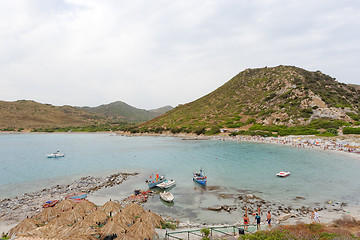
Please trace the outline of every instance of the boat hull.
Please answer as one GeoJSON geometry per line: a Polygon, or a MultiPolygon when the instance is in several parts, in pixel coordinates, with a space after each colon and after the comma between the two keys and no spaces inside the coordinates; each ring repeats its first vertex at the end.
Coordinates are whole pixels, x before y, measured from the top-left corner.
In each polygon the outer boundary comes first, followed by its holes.
{"type": "Polygon", "coordinates": [[[164,201],[169,202],[173,202],[174,198],[173,194],[172,194],[169,192],[164,192],[160,193],[160,198],[164,201]]]}
{"type": "Polygon", "coordinates": [[[146,179],[146,183],[147,183],[149,188],[153,188],[157,186],[159,184],[165,181],[166,179],[166,177],[164,176],[161,176],[157,177],[152,177],[147,180],[146,179]]]}
{"type": "Polygon", "coordinates": [[[175,185],[175,181],[173,180],[171,180],[169,181],[166,180],[164,181],[163,182],[156,185],[158,187],[162,189],[166,189],[171,187],[175,185]]]}
{"type": "Polygon", "coordinates": [[[199,179],[193,178],[193,182],[194,181],[200,184],[201,185],[205,186],[207,182],[206,179],[199,179]]]}
{"type": "Polygon", "coordinates": [[[275,175],[278,177],[286,177],[290,175],[290,172],[280,172],[275,175]]]}
{"type": "Polygon", "coordinates": [[[56,158],[65,157],[65,154],[50,154],[46,156],[48,157],[46,158],[56,158]]]}

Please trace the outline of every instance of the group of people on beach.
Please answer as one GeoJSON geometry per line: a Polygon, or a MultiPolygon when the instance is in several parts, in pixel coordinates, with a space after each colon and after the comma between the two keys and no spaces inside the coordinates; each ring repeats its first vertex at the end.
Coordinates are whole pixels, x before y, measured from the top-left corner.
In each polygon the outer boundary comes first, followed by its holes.
{"type": "Polygon", "coordinates": [[[344,152],[350,152],[360,153],[360,148],[357,144],[353,145],[347,142],[321,139],[308,139],[301,137],[272,137],[250,136],[242,136],[239,135],[231,137],[220,137],[220,140],[226,140],[250,142],[265,143],[279,144],[286,145],[290,145],[297,148],[306,148],[304,147],[317,148],[323,150],[334,150],[344,152]]]}
{"type": "MultiPolygon", "coordinates": [[[[257,210],[257,211],[258,212],[254,213],[254,217],[255,215],[254,223],[256,223],[257,229],[258,230],[260,230],[261,214],[261,210],[259,206],[257,210]]],[[[249,219],[247,211],[248,211],[246,207],[245,208],[245,212],[243,220],[244,220],[244,229],[247,230],[250,223],[250,219],[249,219]]],[[[270,211],[267,211],[267,216],[266,214],[267,222],[270,229],[271,227],[271,215],[270,211]]]]}
{"type": "MultiPolygon", "coordinates": [[[[254,220],[254,225],[256,222],[257,230],[260,230],[261,216],[261,210],[259,206],[256,213],[253,213],[255,217],[254,220]]],[[[312,223],[320,223],[320,219],[318,211],[315,208],[311,213],[311,217],[312,223]]],[[[244,222],[244,229],[247,230],[250,223],[250,219],[247,212],[248,212],[248,210],[245,206],[245,212],[243,220],[244,222]]],[[[270,211],[267,211],[266,218],[268,225],[269,229],[270,228],[272,227],[271,222],[271,218],[272,216],[270,211]]]]}

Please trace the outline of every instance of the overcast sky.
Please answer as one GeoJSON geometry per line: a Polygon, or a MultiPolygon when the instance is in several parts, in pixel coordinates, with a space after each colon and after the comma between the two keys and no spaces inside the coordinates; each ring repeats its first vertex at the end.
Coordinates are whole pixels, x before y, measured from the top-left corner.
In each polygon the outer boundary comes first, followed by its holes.
{"type": "Polygon", "coordinates": [[[10,101],[25,99],[57,105],[94,106],[120,100],[138,108],[151,109],[167,105],[175,106],[195,100],[218,88],[238,73],[248,68],[283,65],[293,65],[312,71],[319,70],[336,78],[339,82],[360,84],[360,0],[250,0],[129,0],[1,0],[0,4],[0,100],[10,101]]]}

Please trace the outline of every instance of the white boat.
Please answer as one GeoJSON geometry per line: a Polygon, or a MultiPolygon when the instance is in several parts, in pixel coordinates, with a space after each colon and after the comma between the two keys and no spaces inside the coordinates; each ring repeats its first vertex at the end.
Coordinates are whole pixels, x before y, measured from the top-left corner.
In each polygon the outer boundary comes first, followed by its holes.
{"type": "Polygon", "coordinates": [[[63,157],[66,155],[64,154],[63,154],[58,151],[55,153],[53,153],[46,155],[48,158],[54,158],[63,157]]]}
{"type": "Polygon", "coordinates": [[[172,193],[168,192],[161,192],[160,194],[160,198],[165,201],[168,202],[172,202],[174,199],[174,197],[172,193]]]}
{"type": "Polygon", "coordinates": [[[290,175],[290,172],[288,172],[280,171],[280,172],[276,174],[276,176],[281,177],[286,177],[290,175]]]}
{"type": "Polygon", "coordinates": [[[175,185],[175,180],[169,180],[171,181],[166,180],[156,185],[158,187],[162,189],[165,189],[170,187],[174,185],[175,185]]]}

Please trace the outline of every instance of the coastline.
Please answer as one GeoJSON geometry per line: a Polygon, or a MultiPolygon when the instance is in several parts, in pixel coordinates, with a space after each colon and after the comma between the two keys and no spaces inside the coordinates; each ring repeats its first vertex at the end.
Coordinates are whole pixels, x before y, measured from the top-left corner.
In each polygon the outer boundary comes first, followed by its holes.
{"type": "MultiPolygon", "coordinates": [[[[251,192],[233,193],[224,193],[222,186],[209,186],[205,191],[208,196],[212,195],[219,199],[221,205],[209,206],[206,210],[202,205],[203,210],[207,213],[213,214],[215,222],[200,222],[188,219],[179,219],[175,216],[164,216],[161,211],[154,211],[151,205],[146,202],[142,204],[144,208],[157,213],[168,219],[178,219],[179,223],[177,231],[182,230],[191,230],[200,229],[206,227],[222,226],[243,225],[242,217],[245,212],[244,206],[247,207],[251,225],[255,222],[253,213],[257,212],[257,206],[261,206],[261,216],[262,220],[261,224],[266,230],[266,211],[271,210],[274,226],[279,225],[293,225],[300,222],[305,223],[311,223],[310,217],[312,208],[304,206],[300,207],[295,206],[302,201],[301,197],[294,199],[293,204],[286,206],[274,203],[267,199],[263,199],[251,192]],[[235,220],[228,223],[221,223],[221,215],[235,220]]],[[[21,220],[38,213],[42,208],[42,204],[49,199],[63,199],[67,194],[80,191],[88,193],[88,199],[96,204],[100,206],[110,198],[124,205],[128,203],[126,198],[115,198],[114,193],[122,192],[126,195],[133,186],[131,182],[136,182],[142,177],[135,173],[117,173],[107,177],[101,178],[87,176],[79,179],[68,185],[60,186],[59,185],[33,193],[25,193],[23,196],[0,200],[0,234],[9,230],[13,227],[21,220]]],[[[349,206],[345,203],[337,202],[328,202],[315,207],[319,211],[321,223],[328,224],[345,216],[349,216],[359,221],[360,219],[360,206],[349,206]]],[[[153,196],[149,197],[150,201],[159,201],[157,194],[153,196]]],[[[164,230],[159,230],[162,235],[165,235],[164,230]]]]}
{"type": "Polygon", "coordinates": [[[119,135],[128,137],[147,136],[172,137],[182,138],[184,140],[216,140],[229,141],[246,142],[255,143],[274,144],[294,147],[299,149],[303,148],[326,151],[333,153],[342,154],[360,159],[360,137],[353,135],[344,135],[333,137],[326,137],[311,135],[293,135],[278,137],[270,137],[250,136],[244,135],[230,136],[224,133],[217,135],[198,135],[194,133],[182,133],[174,134],[170,132],[162,133],[137,133],[133,134],[128,132],[121,132],[115,132],[119,135]]]}
{"type": "Polygon", "coordinates": [[[44,203],[50,200],[64,200],[66,195],[79,192],[90,194],[104,188],[110,188],[114,186],[122,184],[125,181],[131,176],[135,176],[139,173],[116,173],[106,177],[93,177],[89,176],[83,177],[67,185],[58,185],[43,189],[39,191],[30,193],[24,193],[23,195],[10,198],[5,198],[0,200],[0,234],[6,232],[14,226],[20,221],[28,217],[35,215],[41,211],[44,203]]]}

